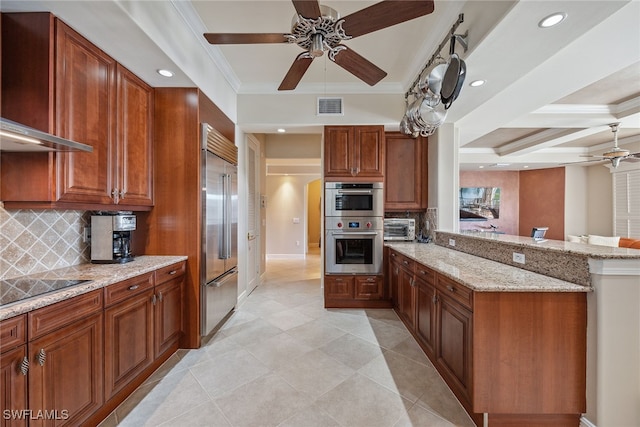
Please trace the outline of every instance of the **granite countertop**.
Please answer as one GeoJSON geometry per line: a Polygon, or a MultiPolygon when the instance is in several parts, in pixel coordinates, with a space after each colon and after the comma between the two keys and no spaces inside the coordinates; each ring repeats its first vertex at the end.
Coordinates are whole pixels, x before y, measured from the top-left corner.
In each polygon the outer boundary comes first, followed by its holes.
{"type": "Polygon", "coordinates": [[[592,291],[591,287],[568,282],[529,271],[433,244],[415,243],[399,243],[385,242],[385,245],[414,260],[478,292],[588,292],[592,291]]]}
{"type": "Polygon", "coordinates": [[[0,306],[0,320],[2,320],[79,295],[146,273],[162,268],[181,261],[187,260],[187,256],[138,256],[133,261],[123,264],[82,264],[19,277],[19,279],[48,280],[67,279],[89,281],[43,294],[30,297],[25,293],[24,299],[0,306]]]}
{"type": "Polygon", "coordinates": [[[460,235],[483,240],[488,240],[520,246],[551,251],[563,252],[585,256],[595,259],[640,259],[640,250],[627,248],[613,247],[547,239],[537,242],[529,237],[487,232],[472,232],[461,232],[460,235]]]}

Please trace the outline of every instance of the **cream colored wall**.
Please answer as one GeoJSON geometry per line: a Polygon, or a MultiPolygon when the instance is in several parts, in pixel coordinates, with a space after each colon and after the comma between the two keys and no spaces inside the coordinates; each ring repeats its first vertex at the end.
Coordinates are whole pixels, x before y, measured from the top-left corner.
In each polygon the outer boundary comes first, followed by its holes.
{"type": "Polygon", "coordinates": [[[276,159],[318,159],[322,156],[321,149],[321,134],[267,134],[265,137],[265,154],[267,158],[276,159]]]}
{"type": "Polygon", "coordinates": [[[587,234],[591,234],[607,236],[613,235],[613,207],[612,184],[612,177],[608,167],[601,165],[595,165],[584,168],[587,169],[587,185],[588,189],[587,198],[587,234]]]}
{"type": "Polygon", "coordinates": [[[308,247],[318,247],[320,243],[322,209],[321,202],[322,180],[318,179],[308,183],[308,188],[307,217],[308,221],[307,228],[307,243],[308,247]]]}
{"type": "Polygon", "coordinates": [[[308,183],[318,179],[318,175],[269,175],[266,179],[266,193],[268,198],[266,212],[266,250],[267,258],[303,258],[306,252],[305,241],[307,227],[306,222],[307,206],[305,197],[308,183]],[[294,218],[298,218],[300,223],[294,223],[294,218]]]}
{"type": "Polygon", "coordinates": [[[565,172],[564,231],[566,241],[567,235],[577,235],[588,234],[588,191],[587,168],[579,166],[566,166],[565,172]]]}

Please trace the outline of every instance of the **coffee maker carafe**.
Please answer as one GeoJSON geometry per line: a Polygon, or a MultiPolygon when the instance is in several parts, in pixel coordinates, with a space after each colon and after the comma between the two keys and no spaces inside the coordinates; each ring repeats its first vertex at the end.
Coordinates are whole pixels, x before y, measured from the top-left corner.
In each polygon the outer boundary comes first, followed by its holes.
{"type": "Polygon", "coordinates": [[[100,215],[93,215],[91,218],[91,263],[125,263],[133,260],[133,256],[131,252],[131,237],[132,233],[136,228],[136,215],[119,213],[118,214],[100,215]]]}

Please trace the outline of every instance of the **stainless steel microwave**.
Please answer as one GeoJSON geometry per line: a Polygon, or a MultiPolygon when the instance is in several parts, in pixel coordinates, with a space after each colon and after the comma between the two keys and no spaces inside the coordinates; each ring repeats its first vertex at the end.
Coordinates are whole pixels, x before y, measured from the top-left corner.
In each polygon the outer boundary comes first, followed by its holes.
{"type": "Polygon", "coordinates": [[[384,217],[384,210],[383,183],[379,182],[368,183],[350,182],[327,182],[325,185],[325,216],[330,217],[384,217]]]}

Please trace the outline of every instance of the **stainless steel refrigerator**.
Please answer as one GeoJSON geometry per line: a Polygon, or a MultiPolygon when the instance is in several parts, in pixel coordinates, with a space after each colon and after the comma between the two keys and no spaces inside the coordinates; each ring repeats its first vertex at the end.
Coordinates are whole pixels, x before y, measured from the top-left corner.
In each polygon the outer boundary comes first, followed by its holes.
{"type": "Polygon", "coordinates": [[[237,147],[206,124],[202,124],[201,130],[202,146],[202,189],[203,193],[202,214],[203,221],[202,234],[201,309],[201,335],[208,335],[233,309],[237,302],[238,277],[237,252],[238,199],[237,194],[237,147]]]}

